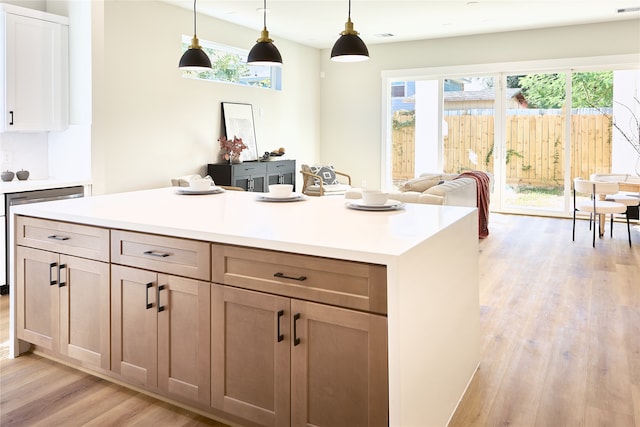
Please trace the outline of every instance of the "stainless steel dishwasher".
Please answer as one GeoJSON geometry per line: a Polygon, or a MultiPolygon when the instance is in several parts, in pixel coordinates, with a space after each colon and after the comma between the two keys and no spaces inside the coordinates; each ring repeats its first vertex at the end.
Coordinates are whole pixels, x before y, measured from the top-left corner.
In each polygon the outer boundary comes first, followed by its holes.
{"type": "Polygon", "coordinates": [[[2,283],[0,286],[0,294],[8,294],[10,291],[10,272],[13,267],[10,263],[11,245],[13,242],[10,231],[10,221],[11,207],[18,205],[82,197],[84,196],[84,186],[71,186],[66,187],[17,192],[9,193],[5,193],[4,209],[6,215],[3,216],[4,222],[4,242],[2,243],[5,250],[3,262],[6,268],[4,273],[0,279],[2,283]]]}

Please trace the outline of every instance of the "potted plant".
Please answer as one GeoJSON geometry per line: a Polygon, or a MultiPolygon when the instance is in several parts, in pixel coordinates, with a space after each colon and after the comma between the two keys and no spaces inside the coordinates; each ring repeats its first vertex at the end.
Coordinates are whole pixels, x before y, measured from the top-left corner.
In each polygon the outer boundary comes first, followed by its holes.
{"type": "Polygon", "coordinates": [[[243,150],[248,147],[243,143],[242,138],[237,138],[235,135],[232,140],[228,140],[226,136],[222,136],[217,140],[219,141],[223,158],[231,163],[241,163],[241,154],[243,150]]]}

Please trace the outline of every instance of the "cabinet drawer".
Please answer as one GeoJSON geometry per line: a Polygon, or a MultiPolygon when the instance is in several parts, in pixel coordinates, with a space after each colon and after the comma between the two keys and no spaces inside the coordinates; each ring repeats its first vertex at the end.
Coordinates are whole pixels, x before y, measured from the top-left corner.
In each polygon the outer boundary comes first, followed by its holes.
{"type": "Polygon", "coordinates": [[[209,243],[199,241],[118,230],[111,230],[111,259],[113,263],[151,270],[159,272],[189,277],[202,280],[210,280],[210,247],[209,243]]]}
{"type": "Polygon", "coordinates": [[[109,230],[97,227],[76,224],[35,218],[23,216],[17,216],[15,227],[16,233],[16,245],[25,246],[49,251],[107,262],[109,261],[109,230]]]}
{"type": "Polygon", "coordinates": [[[386,266],[310,256],[242,247],[212,244],[212,281],[228,285],[311,301],[377,313],[386,314],[387,299],[386,266]]]}
{"type": "Polygon", "coordinates": [[[233,173],[236,177],[241,176],[245,176],[266,175],[266,164],[258,162],[248,162],[245,163],[233,165],[233,173]]]}
{"type": "Polygon", "coordinates": [[[284,173],[294,171],[295,167],[295,160],[282,160],[280,161],[271,161],[266,163],[267,167],[267,173],[284,173]]]}

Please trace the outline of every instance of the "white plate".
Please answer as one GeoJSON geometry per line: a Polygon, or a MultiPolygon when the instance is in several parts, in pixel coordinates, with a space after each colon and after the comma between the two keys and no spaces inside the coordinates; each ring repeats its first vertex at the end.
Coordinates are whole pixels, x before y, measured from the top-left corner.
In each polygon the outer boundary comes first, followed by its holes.
{"type": "Polygon", "coordinates": [[[292,193],[289,197],[283,198],[275,197],[269,193],[265,193],[258,196],[257,199],[258,201],[275,202],[289,202],[305,200],[308,198],[304,195],[296,193],[292,193]]]}
{"type": "Polygon", "coordinates": [[[225,191],[222,187],[213,186],[209,189],[205,190],[195,190],[188,187],[179,187],[176,191],[177,194],[188,195],[194,195],[215,194],[222,193],[225,191]]]}
{"type": "Polygon", "coordinates": [[[387,200],[386,204],[380,205],[369,205],[365,204],[363,200],[359,199],[360,200],[355,200],[345,203],[348,208],[359,210],[376,211],[387,211],[399,209],[403,208],[404,204],[402,202],[394,200],[387,200]]]}

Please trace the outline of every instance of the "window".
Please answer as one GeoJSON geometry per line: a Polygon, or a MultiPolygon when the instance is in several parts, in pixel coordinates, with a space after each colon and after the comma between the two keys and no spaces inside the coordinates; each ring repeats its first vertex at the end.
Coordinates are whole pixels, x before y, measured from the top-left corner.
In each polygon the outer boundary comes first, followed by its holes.
{"type": "MultiPolygon", "coordinates": [[[[211,58],[212,67],[212,71],[183,71],[182,77],[189,78],[207,80],[222,82],[241,85],[275,89],[276,90],[281,90],[281,68],[268,66],[254,66],[246,64],[247,58],[249,51],[244,49],[229,46],[204,40],[199,40],[203,50],[211,58]]],[[[182,48],[183,52],[189,48],[191,41],[190,37],[182,35],[182,48]]]]}

